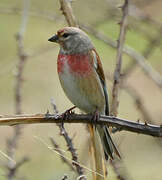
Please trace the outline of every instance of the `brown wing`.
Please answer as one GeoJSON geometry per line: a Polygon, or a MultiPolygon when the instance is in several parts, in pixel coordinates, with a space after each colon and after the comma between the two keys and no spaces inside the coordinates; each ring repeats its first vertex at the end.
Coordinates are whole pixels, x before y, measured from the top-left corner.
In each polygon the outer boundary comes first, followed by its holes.
{"type": "Polygon", "coordinates": [[[109,115],[109,111],[108,98],[107,90],[106,85],[104,72],[102,66],[101,61],[98,54],[94,48],[90,51],[91,61],[92,65],[94,66],[96,71],[98,75],[100,80],[103,87],[105,99],[106,105],[105,111],[105,115],[109,115]]]}

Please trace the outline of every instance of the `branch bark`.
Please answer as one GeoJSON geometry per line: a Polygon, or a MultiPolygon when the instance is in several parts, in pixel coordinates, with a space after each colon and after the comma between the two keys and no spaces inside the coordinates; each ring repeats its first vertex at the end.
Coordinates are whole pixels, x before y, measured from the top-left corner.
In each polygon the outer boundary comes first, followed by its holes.
{"type": "Polygon", "coordinates": [[[71,2],[68,0],[60,0],[60,4],[61,6],[60,10],[61,10],[69,26],[78,27],[75,17],[73,14],[73,12],[71,6],[71,2]]]}
{"type": "Polygon", "coordinates": [[[120,24],[120,32],[119,37],[117,43],[117,52],[116,63],[116,67],[114,73],[114,77],[112,93],[112,97],[111,110],[110,114],[116,116],[117,116],[118,112],[118,108],[119,102],[118,98],[119,94],[120,84],[121,76],[120,78],[121,73],[122,59],[123,48],[124,48],[125,37],[127,26],[128,7],[129,0],[125,0],[124,4],[122,8],[123,15],[120,24]]]}
{"type": "MultiPolygon", "coordinates": [[[[48,123],[82,123],[87,124],[87,123],[91,124],[95,124],[92,121],[92,115],[76,114],[71,114],[65,119],[63,119],[60,115],[44,114],[38,114],[34,115],[22,115],[4,116],[0,116],[0,126],[11,126],[21,124],[29,124],[48,123]]],[[[111,116],[105,116],[101,115],[99,121],[95,123],[100,124],[106,124],[110,126],[120,128],[118,129],[123,130],[137,133],[141,134],[150,135],[156,137],[162,137],[162,126],[147,124],[148,123],[135,122],[120,118],[111,116]]]]}

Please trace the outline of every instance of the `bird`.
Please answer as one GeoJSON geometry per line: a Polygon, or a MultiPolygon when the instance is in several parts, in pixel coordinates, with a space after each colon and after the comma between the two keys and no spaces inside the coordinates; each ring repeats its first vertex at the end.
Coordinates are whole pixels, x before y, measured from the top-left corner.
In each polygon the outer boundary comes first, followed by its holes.
{"type": "MultiPolygon", "coordinates": [[[[60,82],[63,89],[66,95],[71,102],[78,108],[86,113],[95,115],[93,117],[99,117],[99,115],[109,115],[109,107],[108,96],[104,73],[100,58],[90,38],[84,31],[79,28],[75,27],[65,27],[57,31],[58,32],[48,39],[48,41],[58,43],[60,46],[57,62],[57,69],[60,82]]],[[[114,160],[114,152],[120,159],[120,154],[110,135],[109,131],[108,126],[104,125],[96,125],[96,129],[100,137],[104,152],[106,161],[110,158],[114,160]]]]}

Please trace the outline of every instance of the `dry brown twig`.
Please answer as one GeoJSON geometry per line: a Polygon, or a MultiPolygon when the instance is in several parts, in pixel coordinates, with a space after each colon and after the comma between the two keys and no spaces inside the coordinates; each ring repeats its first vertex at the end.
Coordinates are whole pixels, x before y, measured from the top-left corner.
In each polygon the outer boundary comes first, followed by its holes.
{"type": "MultiPolygon", "coordinates": [[[[16,36],[18,50],[18,55],[19,59],[17,67],[17,71],[15,85],[15,108],[16,114],[21,114],[22,110],[21,109],[21,94],[23,78],[22,75],[27,57],[24,51],[24,35],[28,18],[29,4],[29,0],[24,0],[24,5],[21,24],[20,27],[20,29],[16,36]]],[[[18,143],[19,138],[21,134],[21,128],[19,125],[14,127],[14,135],[10,138],[7,141],[6,147],[7,149],[7,155],[12,158],[14,158],[15,154],[15,150],[17,149],[18,143]]],[[[7,179],[10,180],[14,179],[20,166],[21,166],[26,162],[28,161],[28,158],[25,157],[20,160],[16,164],[11,161],[8,161],[8,163],[6,166],[8,171],[6,175],[7,179]]]]}
{"type": "Polygon", "coordinates": [[[60,10],[61,10],[63,14],[66,19],[67,22],[69,26],[78,27],[75,17],[73,13],[70,0],[59,0],[61,6],[60,10]]]}
{"type": "Polygon", "coordinates": [[[68,161],[67,160],[64,156],[64,155],[60,149],[59,145],[57,143],[54,139],[54,138],[51,137],[50,139],[52,144],[57,152],[61,155],[60,157],[64,163],[66,163],[71,170],[75,172],[76,171],[70,162],[68,161]]]}
{"type": "Polygon", "coordinates": [[[118,110],[119,101],[118,99],[119,93],[121,74],[122,56],[125,39],[125,36],[127,27],[127,23],[128,9],[129,1],[127,0],[125,0],[123,7],[122,5],[122,9],[123,15],[120,24],[120,32],[119,37],[117,41],[117,52],[116,63],[116,67],[114,73],[114,79],[112,93],[112,100],[110,114],[116,116],[117,116],[118,113],[117,108],[118,110]]]}
{"type": "MultiPolygon", "coordinates": [[[[122,18],[119,24],[120,26],[120,31],[119,36],[117,42],[117,50],[116,63],[116,67],[114,73],[113,81],[112,96],[112,100],[111,104],[110,115],[117,116],[118,112],[119,100],[119,95],[121,79],[121,75],[122,59],[122,55],[124,46],[125,38],[128,22],[127,22],[129,6],[129,0],[125,0],[123,5],[122,8],[122,18]]],[[[118,179],[121,180],[126,180],[126,168],[123,174],[121,174],[118,167],[121,166],[123,166],[123,164],[122,160],[116,161],[118,160],[113,160],[115,161],[110,161],[111,164],[113,168],[115,173],[116,173],[118,179]]]]}
{"type": "MultiPolygon", "coordinates": [[[[60,135],[63,136],[65,141],[68,148],[68,150],[71,154],[74,167],[75,165],[76,171],[78,174],[78,175],[83,177],[82,180],[86,180],[86,177],[85,177],[83,168],[79,165],[78,158],[78,154],[77,156],[76,149],[75,150],[74,145],[71,138],[69,137],[68,133],[64,127],[63,123],[61,122],[62,123],[57,123],[57,127],[58,126],[60,131],[60,135]]],[[[52,98],[51,102],[55,114],[59,114],[57,113],[59,112],[55,103],[53,99],[52,98]]],[[[66,160],[64,157],[65,156],[60,156],[64,162],[66,162],[69,167],[74,170],[73,166],[67,161],[66,160]]],[[[54,139],[50,138],[52,143],[54,146],[55,147],[56,147],[56,143],[55,143],[54,139]]]]}
{"type": "MultiPolygon", "coordinates": [[[[48,123],[62,123],[60,122],[67,123],[75,123],[94,124],[94,122],[92,122],[92,115],[78,114],[71,114],[65,119],[58,115],[48,114],[37,114],[33,115],[22,115],[4,116],[0,116],[0,126],[12,126],[22,124],[29,124],[48,123]]],[[[137,133],[141,134],[150,135],[156,137],[162,137],[162,131],[161,126],[148,124],[147,123],[135,122],[129,120],[123,119],[117,117],[109,116],[105,116],[101,115],[99,120],[100,121],[95,123],[100,124],[106,124],[110,126],[120,128],[118,129],[123,130],[137,133]]]]}

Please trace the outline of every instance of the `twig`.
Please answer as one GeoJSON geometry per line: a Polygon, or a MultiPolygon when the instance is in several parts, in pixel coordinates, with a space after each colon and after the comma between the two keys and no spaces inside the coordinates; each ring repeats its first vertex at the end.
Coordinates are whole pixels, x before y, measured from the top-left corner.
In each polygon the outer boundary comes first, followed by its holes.
{"type": "Polygon", "coordinates": [[[26,53],[24,51],[24,36],[26,28],[26,26],[28,18],[29,2],[29,0],[24,0],[24,9],[23,13],[22,20],[19,32],[17,33],[16,37],[18,49],[18,55],[19,59],[17,67],[16,81],[15,88],[15,92],[16,114],[21,114],[21,92],[23,79],[22,74],[24,69],[25,63],[27,59],[26,53]]]}
{"type": "MultiPolygon", "coordinates": [[[[117,116],[118,112],[119,100],[119,93],[120,87],[121,75],[122,57],[123,50],[125,39],[126,32],[128,23],[127,21],[128,15],[129,4],[129,0],[125,0],[125,1],[122,7],[122,14],[123,12],[122,18],[120,24],[120,31],[117,43],[117,50],[116,63],[116,67],[114,73],[113,83],[112,94],[112,100],[111,104],[110,115],[112,115],[117,116]]],[[[117,167],[123,163],[122,160],[120,161],[112,161],[111,164],[113,168],[115,173],[116,173],[117,177],[118,180],[126,180],[124,176],[120,173],[117,167]]]]}
{"type": "Polygon", "coordinates": [[[127,179],[131,180],[132,179],[128,173],[128,172],[122,161],[123,160],[115,159],[114,160],[110,160],[111,165],[112,165],[115,172],[117,176],[117,179],[120,180],[127,180],[127,179]]]}
{"type": "MultiPolygon", "coordinates": [[[[58,115],[46,114],[36,114],[34,115],[22,115],[4,116],[0,116],[0,126],[11,126],[21,124],[27,124],[46,123],[82,123],[87,124],[87,123],[91,124],[95,124],[92,121],[92,115],[76,114],[71,114],[65,119],[58,115]]],[[[162,130],[161,126],[148,124],[139,122],[135,122],[119,118],[110,116],[105,116],[101,115],[98,122],[95,123],[100,124],[106,124],[113,127],[116,127],[122,130],[138,133],[142,134],[149,135],[157,137],[162,137],[162,130]]]]}
{"type": "Polygon", "coordinates": [[[64,155],[60,149],[59,146],[52,137],[50,139],[52,144],[55,148],[55,149],[61,156],[60,157],[64,163],[66,163],[69,167],[69,168],[75,172],[76,171],[72,165],[69,161],[66,161],[68,160],[64,158],[64,155]]]}
{"type": "MultiPolygon", "coordinates": [[[[71,138],[69,137],[68,133],[64,127],[63,123],[61,122],[62,123],[57,123],[57,127],[58,126],[60,131],[60,135],[64,137],[66,144],[68,148],[68,150],[71,154],[73,162],[73,164],[76,168],[76,171],[80,177],[81,176],[84,175],[84,171],[82,167],[79,165],[78,160],[78,156],[76,152],[76,148],[75,150],[74,145],[71,138]]],[[[54,99],[52,99],[51,102],[52,105],[54,110],[55,114],[58,114],[58,110],[56,104],[54,103],[54,99]]],[[[51,140],[53,145],[55,146],[54,140],[52,138],[51,140]]],[[[84,180],[86,180],[85,175],[83,179],[84,180]]],[[[61,159],[65,162],[66,162],[65,159],[65,158],[63,159],[65,160],[61,159]]],[[[70,166],[68,162],[67,164],[70,166]]],[[[63,157],[62,155],[61,157],[63,157]]]]}
{"type": "MultiPolygon", "coordinates": [[[[95,173],[100,176],[103,177],[103,175],[98,173],[99,172],[94,171],[91,169],[80,163],[76,162],[73,160],[72,160],[66,156],[64,156],[65,159],[70,162],[75,163],[82,167],[83,169],[88,171],[92,173],[95,173]]],[[[47,143],[39,137],[35,136],[33,137],[39,141],[51,151],[60,156],[63,156],[57,152],[59,151],[57,151],[47,143]]],[[[81,175],[82,177],[85,175],[81,175]]]]}
{"type": "MultiPolygon", "coordinates": [[[[80,175],[84,175],[84,171],[82,167],[78,165],[78,154],[77,156],[76,150],[73,145],[72,139],[70,138],[67,132],[61,123],[58,124],[60,125],[58,125],[60,129],[60,136],[61,134],[64,138],[67,144],[68,149],[72,156],[72,160],[75,161],[73,164],[76,168],[78,174],[80,175]],[[75,163],[76,161],[77,163],[75,163]]],[[[84,179],[86,179],[85,177],[84,179]]]]}
{"type": "Polygon", "coordinates": [[[73,14],[72,7],[71,9],[71,4],[70,0],[59,0],[60,2],[61,7],[60,10],[61,10],[63,14],[66,19],[67,22],[69,26],[77,27],[78,26],[76,22],[76,20],[73,14]]]}
{"type": "Polygon", "coordinates": [[[10,170],[7,176],[8,179],[13,179],[16,175],[18,169],[25,163],[29,161],[30,160],[26,157],[23,158],[18,162],[12,166],[8,164],[7,163],[6,168],[10,169],[10,170]]]}
{"type": "Polygon", "coordinates": [[[116,64],[116,68],[114,72],[114,79],[112,93],[112,98],[111,109],[110,114],[116,116],[117,116],[118,112],[118,107],[119,103],[118,99],[119,93],[120,83],[120,79],[122,60],[122,54],[125,40],[125,36],[126,32],[127,24],[128,8],[129,0],[125,0],[124,4],[122,8],[122,10],[123,14],[122,19],[120,23],[120,32],[119,37],[117,43],[117,51],[116,64]]]}
{"type": "MultiPolygon", "coordinates": [[[[23,79],[22,75],[26,59],[27,59],[27,57],[24,51],[24,35],[28,18],[29,4],[29,0],[24,0],[24,5],[22,19],[19,32],[18,32],[16,36],[18,51],[18,55],[19,59],[18,63],[15,86],[15,108],[16,114],[21,114],[22,110],[21,109],[21,95],[22,83],[23,79]]],[[[15,150],[17,149],[18,140],[21,134],[21,128],[19,125],[14,127],[14,134],[11,138],[7,140],[7,153],[9,157],[13,158],[15,154],[15,150]]],[[[23,159],[18,162],[20,163],[15,164],[11,161],[8,161],[7,170],[8,168],[8,174],[6,175],[8,179],[8,180],[12,180],[15,176],[19,167],[24,163],[27,162],[27,158],[25,156],[23,159]]]]}
{"type": "Polygon", "coordinates": [[[59,112],[55,103],[54,99],[52,97],[51,100],[51,104],[53,108],[54,114],[58,114],[59,112]]]}

